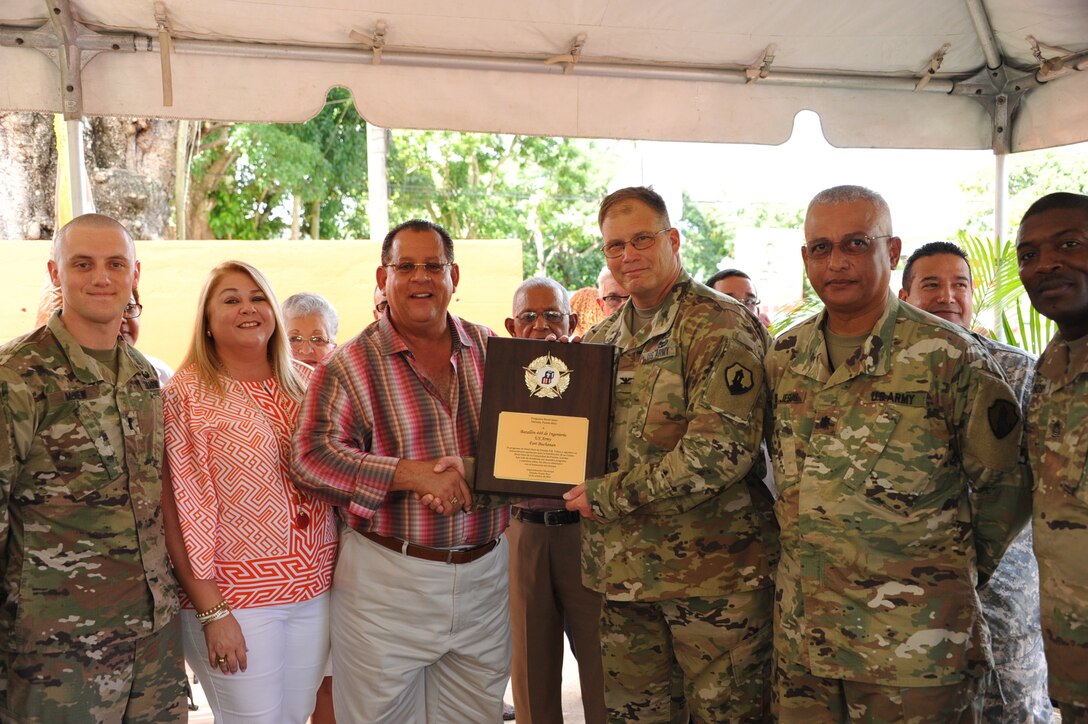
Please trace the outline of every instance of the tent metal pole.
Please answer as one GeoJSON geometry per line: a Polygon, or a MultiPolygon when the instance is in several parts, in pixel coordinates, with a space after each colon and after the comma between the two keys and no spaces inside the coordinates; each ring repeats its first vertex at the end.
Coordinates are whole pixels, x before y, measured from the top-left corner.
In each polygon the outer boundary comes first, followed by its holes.
{"type": "Polygon", "coordinates": [[[994,228],[995,240],[998,250],[1008,237],[1008,223],[1006,210],[1008,201],[1008,185],[1009,181],[1008,170],[1006,163],[1008,155],[1000,153],[995,155],[994,208],[994,228]]]}
{"type": "Polygon", "coordinates": [[[83,127],[82,119],[62,120],[58,116],[54,126],[57,137],[58,161],[56,199],[56,225],[58,229],[72,219],[86,213],[93,213],[95,209],[89,186],[89,179],[84,162],[83,127]]]}
{"type": "MultiPolygon", "coordinates": [[[[996,259],[1004,245],[1009,233],[1007,215],[1009,177],[1007,164],[1008,154],[998,152],[995,157],[994,190],[994,213],[993,226],[994,230],[993,253],[996,259]]],[[[1008,342],[1002,325],[998,323],[1003,310],[1004,300],[998,297],[994,309],[993,327],[998,341],[1008,342]]]]}
{"type": "Polygon", "coordinates": [[[388,190],[387,167],[387,130],[367,121],[367,150],[368,196],[367,205],[369,221],[369,236],[372,241],[384,239],[389,228],[388,190]]]}
{"type": "Polygon", "coordinates": [[[987,67],[991,69],[996,69],[1002,66],[1002,61],[988,16],[981,0],[965,0],[967,9],[973,24],[982,50],[985,58],[987,67]]]}
{"type": "MultiPolygon", "coordinates": [[[[311,60],[315,61],[372,64],[372,51],[352,48],[333,48],[179,39],[174,39],[172,48],[177,55],[187,54],[270,59],[311,60]]],[[[391,66],[500,71],[563,75],[563,68],[556,65],[546,65],[538,58],[458,55],[423,51],[406,52],[386,49],[381,54],[381,66],[391,66]]],[[[749,82],[742,67],[695,67],[580,61],[570,75],[585,76],[733,83],[742,84],[749,82]]],[[[794,85],[836,87],[875,90],[904,90],[914,92],[918,79],[914,77],[781,70],[757,81],[765,85],[794,85]]],[[[924,92],[951,93],[956,82],[948,78],[934,78],[924,88],[924,92]]],[[[158,40],[148,38],[146,44],[136,43],[137,51],[159,52],[158,40]]]]}

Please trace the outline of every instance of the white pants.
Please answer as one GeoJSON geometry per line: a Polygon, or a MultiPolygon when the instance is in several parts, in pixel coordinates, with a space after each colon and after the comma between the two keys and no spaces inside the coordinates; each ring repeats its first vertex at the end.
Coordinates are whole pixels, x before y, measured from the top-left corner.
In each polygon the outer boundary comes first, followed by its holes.
{"type": "Polygon", "coordinates": [[[217,724],[304,724],[313,711],[317,689],[323,677],[329,650],[329,593],[307,601],[284,605],[233,610],[234,615],[240,626],[246,642],[248,666],[246,671],[228,675],[217,668],[210,668],[205,637],[192,609],[183,612],[184,652],[185,658],[206,694],[217,724]]]}
{"type": "Polygon", "coordinates": [[[333,697],[337,721],[383,724],[475,724],[501,721],[502,698],[510,672],[510,626],[508,610],[508,544],[503,536],[495,550],[467,564],[445,564],[404,556],[372,542],[348,527],[341,533],[341,546],[332,589],[333,697]]]}

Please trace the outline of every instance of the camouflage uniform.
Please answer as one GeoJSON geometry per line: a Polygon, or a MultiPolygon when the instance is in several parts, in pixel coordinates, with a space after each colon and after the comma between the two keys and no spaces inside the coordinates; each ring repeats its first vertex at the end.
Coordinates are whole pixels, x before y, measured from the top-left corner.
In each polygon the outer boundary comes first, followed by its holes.
{"type": "Polygon", "coordinates": [[[1067,706],[1083,707],[1075,721],[1088,721],[1088,619],[1088,436],[1088,337],[1068,343],[1059,333],[1052,339],[1037,364],[1035,383],[1027,417],[1028,454],[1035,482],[1033,525],[1041,581],[1043,634],[1049,673],[1049,695],[1062,704],[1063,721],[1067,721],[1067,706]]]}
{"type": "MultiPolygon", "coordinates": [[[[982,704],[975,695],[992,666],[987,625],[980,615],[976,584],[991,575],[1006,547],[1027,520],[1029,490],[1017,467],[1021,428],[1018,404],[992,359],[964,331],[899,301],[889,292],[884,312],[856,354],[831,373],[823,335],[826,310],[779,336],[765,362],[774,418],[771,445],[779,496],[774,508],[782,531],[782,555],[776,579],[778,601],[775,609],[776,705],[781,721],[827,717],[828,702],[790,681],[795,677],[848,691],[847,683],[884,686],[887,699],[914,700],[919,720],[947,722],[982,704]],[[933,711],[925,697],[960,707],[955,711],[933,711]]],[[[875,712],[848,701],[850,718],[871,718],[875,712]]]]}
{"type": "Polygon", "coordinates": [[[0,720],[26,722],[176,721],[185,715],[182,696],[184,684],[175,584],[168,564],[160,507],[163,438],[161,401],[156,374],[140,354],[121,342],[116,386],[104,380],[99,363],[85,353],[61,322],[59,311],[41,328],[0,348],[0,571],[3,595],[0,621],[0,720]]]}
{"type": "MultiPolygon", "coordinates": [[[[989,582],[978,591],[983,613],[990,630],[995,669],[985,695],[983,719],[992,724],[1008,722],[1046,724],[1051,721],[1053,710],[1047,692],[1047,673],[1039,615],[1039,572],[1032,546],[1031,526],[1026,527],[1010,544],[989,582]]],[[[998,363],[1024,411],[1028,409],[1034,377],[1035,357],[1021,350],[977,334],[971,334],[998,363]]]]}
{"type": "Polygon", "coordinates": [[[602,644],[609,715],[612,721],[669,721],[670,676],[677,665],[685,674],[685,694],[693,714],[701,721],[751,720],[762,716],[769,669],[772,571],[777,554],[777,538],[759,450],[766,404],[761,359],[768,341],[763,327],[742,306],[707,289],[682,272],[651,323],[634,333],[629,327],[630,306],[591,329],[584,341],[616,344],[619,356],[613,401],[608,475],[586,482],[587,499],[600,522],[583,521],[583,583],[606,596],[602,618],[602,644]]]}

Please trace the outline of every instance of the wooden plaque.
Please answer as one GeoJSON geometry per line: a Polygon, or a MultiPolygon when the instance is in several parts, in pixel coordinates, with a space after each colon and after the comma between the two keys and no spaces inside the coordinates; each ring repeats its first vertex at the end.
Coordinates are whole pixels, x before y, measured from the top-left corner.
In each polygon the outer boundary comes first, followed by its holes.
{"type": "Polygon", "coordinates": [[[549,342],[529,339],[490,337],[488,341],[474,489],[481,491],[545,497],[559,497],[571,487],[606,472],[609,420],[614,373],[612,345],[549,342]]]}

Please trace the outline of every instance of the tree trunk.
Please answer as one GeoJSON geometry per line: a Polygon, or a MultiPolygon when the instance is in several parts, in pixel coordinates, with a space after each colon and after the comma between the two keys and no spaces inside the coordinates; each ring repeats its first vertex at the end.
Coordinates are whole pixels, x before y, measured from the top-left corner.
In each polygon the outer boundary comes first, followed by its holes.
{"type": "Polygon", "coordinates": [[[3,180],[5,193],[0,195],[0,239],[38,239],[51,237],[54,231],[55,221],[56,154],[52,115],[41,113],[0,113],[0,176],[3,180]]]}
{"type": "Polygon", "coordinates": [[[189,183],[189,196],[187,230],[189,239],[198,240],[210,240],[218,238],[211,228],[209,220],[216,203],[213,193],[237,158],[237,152],[228,149],[228,137],[231,124],[214,124],[206,121],[201,127],[194,140],[195,148],[191,149],[190,158],[195,157],[198,153],[214,148],[221,149],[199,173],[194,173],[189,183]]]}
{"type": "Polygon", "coordinates": [[[112,217],[124,224],[137,239],[173,238],[176,233],[172,223],[172,194],[176,164],[177,121],[141,118],[96,117],[87,122],[85,135],[86,157],[93,195],[98,212],[112,217]]]}
{"type": "Polygon", "coordinates": [[[292,240],[300,240],[300,232],[302,208],[301,202],[298,196],[293,194],[292,197],[292,212],[290,238],[292,240]]]}
{"type": "Polygon", "coordinates": [[[314,200],[311,205],[311,216],[310,235],[311,239],[316,240],[320,238],[321,208],[321,204],[320,200],[314,200]]]}

